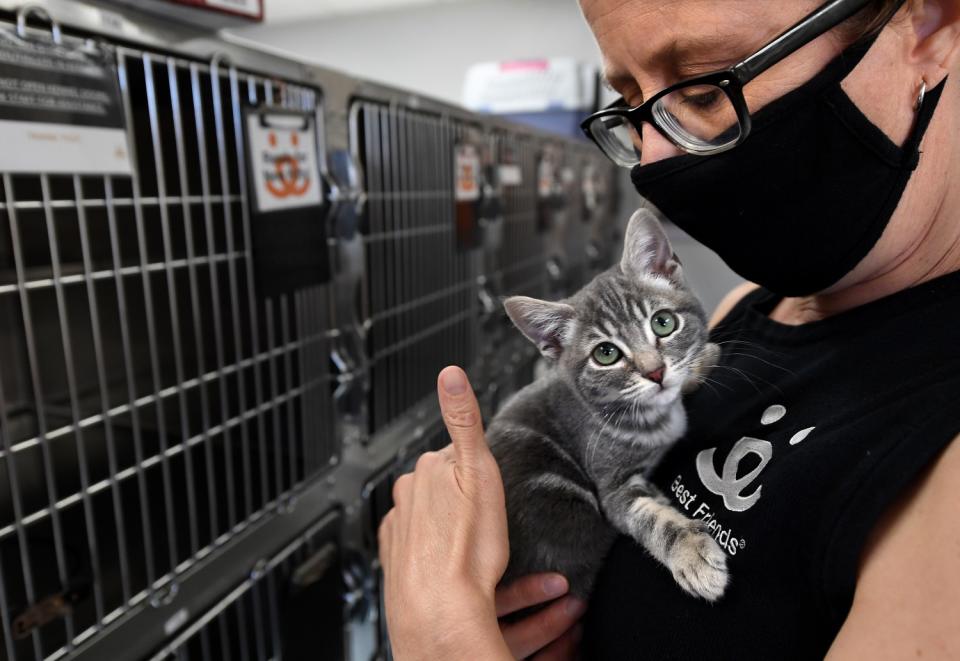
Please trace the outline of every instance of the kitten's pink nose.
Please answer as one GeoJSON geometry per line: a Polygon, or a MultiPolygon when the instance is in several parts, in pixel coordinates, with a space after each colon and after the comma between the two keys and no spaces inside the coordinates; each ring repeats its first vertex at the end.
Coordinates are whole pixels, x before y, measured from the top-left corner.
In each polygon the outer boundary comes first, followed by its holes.
{"type": "Polygon", "coordinates": [[[663,379],[665,371],[665,367],[660,367],[644,375],[644,377],[658,384],[662,384],[663,379]]]}

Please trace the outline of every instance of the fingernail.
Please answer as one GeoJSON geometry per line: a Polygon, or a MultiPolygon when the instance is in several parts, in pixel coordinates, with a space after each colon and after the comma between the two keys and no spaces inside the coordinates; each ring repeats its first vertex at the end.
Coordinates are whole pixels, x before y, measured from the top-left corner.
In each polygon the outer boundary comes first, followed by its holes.
{"type": "Polygon", "coordinates": [[[445,392],[450,395],[459,395],[464,393],[467,389],[468,385],[466,377],[463,371],[458,368],[448,368],[441,374],[441,384],[445,392]]]}
{"type": "Polygon", "coordinates": [[[564,607],[566,614],[573,617],[579,617],[585,613],[587,605],[583,600],[574,597],[570,597],[567,601],[564,607]]]}
{"type": "Polygon", "coordinates": [[[568,589],[568,585],[566,580],[563,576],[557,575],[553,575],[544,579],[543,584],[543,589],[546,596],[551,598],[560,596],[566,593],[568,589]]]}

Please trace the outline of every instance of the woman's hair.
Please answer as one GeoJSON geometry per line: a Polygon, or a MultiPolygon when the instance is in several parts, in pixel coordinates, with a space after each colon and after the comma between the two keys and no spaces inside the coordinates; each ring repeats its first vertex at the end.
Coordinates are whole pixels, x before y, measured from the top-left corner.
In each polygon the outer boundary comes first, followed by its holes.
{"type": "Polygon", "coordinates": [[[903,3],[902,0],[875,0],[860,13],[852,19],[849,30],[850,36],[855,40],[872,35],[882,29],[889,21],[903,3]]]}

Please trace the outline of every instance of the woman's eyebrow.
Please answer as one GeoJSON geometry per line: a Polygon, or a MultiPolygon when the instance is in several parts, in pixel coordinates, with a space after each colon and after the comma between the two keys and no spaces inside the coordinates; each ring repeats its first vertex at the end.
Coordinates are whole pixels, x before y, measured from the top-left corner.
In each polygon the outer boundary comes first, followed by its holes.
{"type": "Polygon", "coordinates": [[[723,68],[736,63],[754,51],[751,47],[757,36],[738,39],[725,35],[704,35],[683,36],[675,40],[654,54],[652,61],[679,73],[695,70],[702,71],[707,68],[723,68]]]}
{"type": "MultiPolygon", "coordinates": [[[[758,38],[735,39],[728,35],[707,34],[705,35],[681,35],[654,49],[645,59],[646,65],[668,72],[677,80],[716,70],[720,70],[736,64],[754,51],[752,44],[758,38]]],[[[602,84],[609,90],[618,91],[626,85],[636,81],[633,75],[608,65],[601,75],[602,84]]],[[[759,43],[767,43],[765,39],[759,43]]]]}

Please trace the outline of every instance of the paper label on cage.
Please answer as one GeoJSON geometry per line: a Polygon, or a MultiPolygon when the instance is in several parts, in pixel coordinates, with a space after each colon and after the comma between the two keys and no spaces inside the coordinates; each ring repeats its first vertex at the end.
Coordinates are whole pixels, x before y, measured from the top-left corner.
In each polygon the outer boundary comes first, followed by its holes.
{"type": "Polygon", "coordinates": [[[499,167],[499,175],[501,184],[505,186],[517,186],[522,185],[522,169],[517,164],[501,164],[499,167]]]}
{"type": "Polygon", "coordinates": [[[480,197],[479,179],[480,173],[480,156],[474,145],[464,144],[456,146],[455,155],[455,201],[460,202],[477,201],[480,197]]]}
{"type": "Polygon", "coordinates": [[[555,182],[555,172],[553,164],[550,160],[545,158],[540,161],[538,168],[538,195],[542,198],[549,197],[554,194],[555,182]]]}
{"type": "Polygon", "coordinates": [[[247,117],[248,140],[254,192],[257,211],[261,213],[322,204],[322,189],[318,165],[314,119],[310,114],[274,112],[251,112],[247,117]]]}
{"type": "Polygon", "coordinates": [[[596,169],[592,164],[588,164],[583,173],[582,190],[583,220],[589,220],[591,214],[599,205],[599,194],[597,182],[597,174],[596,169]]]}
{"type": "Polygon", "coordinates": [[[12,172],[93,174],[98,173],[131,174],[131,167],[123,111],[115,66],[106,50],[99,46],[67,46],[37,39],[25,40],[6,30],[0,30],[0,145],[0,170],[12,172]]]}

